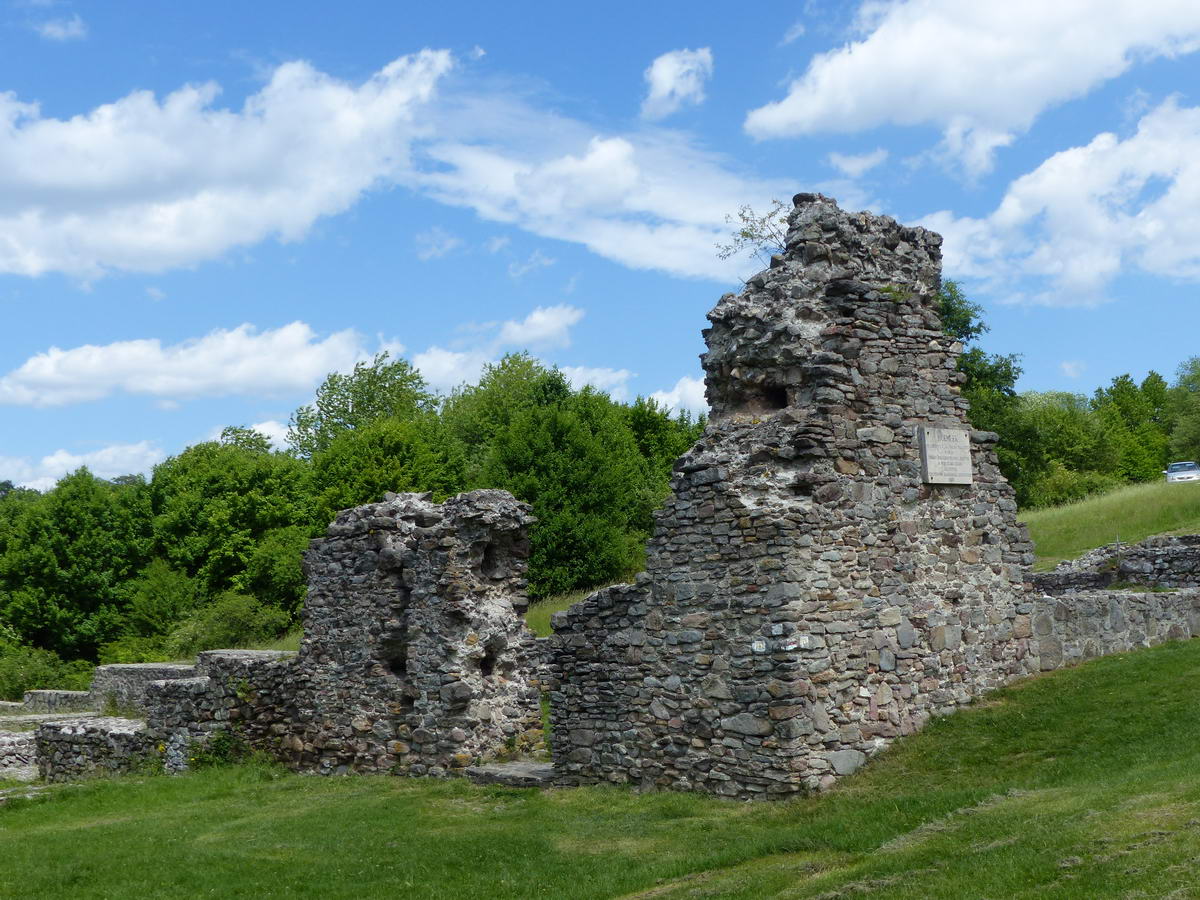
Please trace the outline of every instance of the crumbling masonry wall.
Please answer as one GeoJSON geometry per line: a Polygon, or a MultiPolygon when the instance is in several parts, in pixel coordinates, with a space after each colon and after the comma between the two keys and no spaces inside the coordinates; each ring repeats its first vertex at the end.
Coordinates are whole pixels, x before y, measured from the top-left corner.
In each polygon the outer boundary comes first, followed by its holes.
{"type": "Polygon", "coordinates": [[[940,276],[940,236],[865,213],[849,214],[821,195],[800,194],[790,216],[786,251],[736,295],[726,294],[710,314],[703,360],[712,419],[704,437],[676,463],[672,495],[659,513],[645,571],[633,584],[602,590],[555,619],[552,707],[554,761],[565,783],[615,781],[744,797],[779,796],[831,784],[896,737],[1006,681],[1040,669],[1030,637],[1015,637],[1013,621],[1034,611],[1022,583],[1033,552],[994,454],[995,434],[970,431],[971,485],[924,484],[918,446],[920,426],[969,429],[956,363],[961,347],[943,333],[935,308],[940,276]]]}
{"type": "Polygon", "coordinates": [[[535,676],[538,667],[536,641],[523,622],[530,508],[503,491],[473,491],[434,505],[428,495],[406,494],[340,513],[323,540],[315,541],[305,559],[310,583],[304,613],[304,637],[296,663],[295,715],[280,743],[285,757],[298,770],[322,772],[386,772],[439,775],[493,755],[540,725],[540,693],[535,676]]]}
{"type": "Polygon", "coordinates": [[[222,650],[201,653],[196,666],[159,671],[113,673],[145,712],[146,720],[104,719],[43,723],[37,730],[40,764],[46,777],[62,778],[132,767],[155,755],[169,772],[187,768],[189,748],[220,730],[233,730],[251,745],[271,753],[298,771],[332,774],[355,772],[443,775],[495,756],[540,729],[540,650],[523,622],[529,507],[502,491],[473,491],[434,505],[427,494],[389,495],[385,501],[342,512],[305,555],[310,587],[304,611],[304,635],[299,654],[268,651],[222,650]]]}

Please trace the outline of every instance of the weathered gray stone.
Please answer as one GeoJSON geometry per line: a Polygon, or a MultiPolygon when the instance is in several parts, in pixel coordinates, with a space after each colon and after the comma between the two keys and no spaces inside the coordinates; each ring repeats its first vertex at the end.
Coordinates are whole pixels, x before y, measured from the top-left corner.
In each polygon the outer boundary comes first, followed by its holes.
{"type": "Polygon", "coordinates": [[[757,717],[747,713],[740,713],[734,716],[721,719],[721,726],[725,731],[748,735],[756,735],[763,736],[771,734],[774,727],[769,720],[757,717]]]}
{"type": "Polygon", "coordinates": [[[839,775],[848,775],[854,773],[865,763],[867,758],[865,754],[857,750],[851,749],[843,749],[827,754],[827,758],[835,773],[839,775]]]}

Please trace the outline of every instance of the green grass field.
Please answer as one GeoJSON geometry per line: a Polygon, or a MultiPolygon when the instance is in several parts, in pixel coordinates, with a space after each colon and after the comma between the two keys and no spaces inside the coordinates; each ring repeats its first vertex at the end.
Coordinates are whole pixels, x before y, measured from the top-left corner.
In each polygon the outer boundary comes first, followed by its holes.
{"type": "Polygon", "coordinates": [[[1200,483],[1168,484],[1161,482],[1131,486],[1071,504],[1047,509],[1022,512],[1019,517],[1028,527],[1036,548],[1038,560],[1035,568],[1042,570],[1051,568],[1062,560],[1071,559],[1090,549],[1118,540],[1133,543],[1155,534],[1200,532],[1200,483]]]}
{"type": "Polygon", "coordinates": [[[1200,897],[1200,640],[1107,658],[1020,683],[897,744],[831,793],[779,803],[740,803],[687,794],[640,794],[618,787],[539,791],[475,787],[462,780],[302,777],[254,766],[207,770],[180,777],[132,777],[50,790],[43,798],[0,805],[0,896],[36,898],[190,897],[639,898],[1012,898],[1200,897]]]}

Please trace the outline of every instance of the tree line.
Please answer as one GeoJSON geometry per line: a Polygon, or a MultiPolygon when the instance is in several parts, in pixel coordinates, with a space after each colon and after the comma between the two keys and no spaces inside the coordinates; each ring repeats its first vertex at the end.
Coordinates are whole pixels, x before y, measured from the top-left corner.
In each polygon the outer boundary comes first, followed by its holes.
{"type": "Polygon", "coordinates": [[[943,285],[940,301],[944,329],[965,344],[958,368],[967,376],[962,392],[970,402],[970,419],[974,427],[999,433],[998,455],[1001,469],[1016,491],[1018,504],[1025,509],[1055,506],[1128,484],[1158,480],[1169,461],[1200,459],[1200,356],[1180,363],[1172,383],[1153,370],[1139,382],[1125,373],[1088,395],[1068,392],[1017,392],[1015,386],[1022,372],[1017,355],[987,354],[976,342],[988,329],[980,318],[981,308],[965,298],[958,284],[950,280],[943,285]]]}
{"type": "Polygon", "coordinates": [[[79,681],[91,662],[133,662],[183,658],[203,649],[271,639],[295,622],[305,592],[302,552],[341,509],[380,500],[387,491],[430,491],[437,501],[471,488],[504,488],[531,504],[538,522],[531,528],[530,593],[536,598],[617,580],[640,569],[654,510],[666,494],[672,462],[698,438],[705,422],[643,398],[624,404],[590,388],[573,389],[561,372],[519,353],[486,367],[479,382],[438,397],[410,363],[384,354],[346,374],[334,372],[291,418],[286,451],[273,450],[265,435],[243,427],[226,428],[218,440],[199,443],[157,465],[148,478],[136,475],[104,480],[81,468],[44,493],[0,482],[0,697],[17,697],[26,688],[79,681]]]}

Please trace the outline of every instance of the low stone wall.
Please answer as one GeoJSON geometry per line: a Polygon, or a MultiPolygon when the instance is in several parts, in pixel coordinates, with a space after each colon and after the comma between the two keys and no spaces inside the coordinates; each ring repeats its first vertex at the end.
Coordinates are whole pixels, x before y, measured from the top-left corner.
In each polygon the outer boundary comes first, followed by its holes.
{"type": "Polygon", "coordinates": [[[1138,544],[1109,544],[1091,551],[1076,560],[1063,563],[1051,572],[1033,574],[1032,581],[1036,590],[1050,594],[1061,594],[1073,591],[1088,591],[1107,588],[1114,584],[1126,583],[1165,588],[1200,588],[1200,535],[1151,537],[1138,544]]]}
{"type": "Polygon", "coordinates": [[[295,654],[283,651],[216,650],[200,653],[196,667],[197,677],[153,682],[146,686],[145,700],[149,735],[167,753],[164,762],[167,771],[179,771],[187,768],[186,750],[193,742],[204,743],[215,730],[233,730],[252,746],[283,759],[292,748],[289,723],[295,721],[295,654]]]}
{"type": "Polygon", "coordinates": [[[19,707],[28,712],[60,713],[65,712],[80,712],[92,710],[93,706],[92,695],[87,691],[39,690],[25,691],[23,703],[19,707]]]}
{"type": "Polygon", "coordinates": [[[0,733],[0,770],[32,766],[36,764],[36,746],[33,732],[22,732],[20,733],[0,733]]]}
{"type": "Polygon", "coordinates": [[[93,718],[45,723],[38,727],[35,734],[39,775],[49,781],[68,781],[90,776],[120,774],[133,770],[157,757],[144,721],[112,717],[93,718]]]}
{"type": "Polygon", "coordinates": [[[1048,671],[1103,655],[1156,645],[1166,641],[1200,635],[1200,589],[1174,592],[1085,591],[1058,597],[1044,595],[1036,601],[1034,614],[1030,620],[1019,624],[1019,634],[1030,633],[1035,641],[1041,670],[1048,671]]]}
{"type": "Polygon", "coordinates": [[[113,664],[97,666],[90,688],[91,708],[101,710],[114,707],[122,712],[144,712],[143,696],[147,685],[155,681],[193,677],[196,673],[195,667],[189,664],[171,663],[146,663],[142,664],[113,664]]]}

